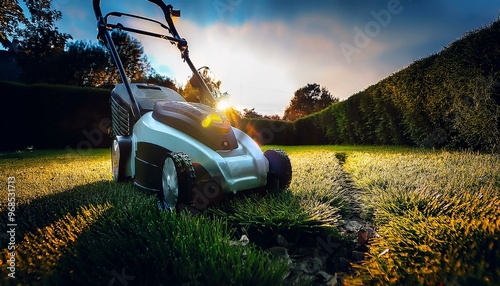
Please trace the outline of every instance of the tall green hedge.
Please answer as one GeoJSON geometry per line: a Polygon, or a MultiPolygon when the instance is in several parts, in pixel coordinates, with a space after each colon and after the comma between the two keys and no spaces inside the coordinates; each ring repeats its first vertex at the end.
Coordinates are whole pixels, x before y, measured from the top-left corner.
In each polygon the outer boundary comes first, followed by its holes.
{"type": "Polygon", "coordinates": [[[110,90],[39,84],[33,85],[0,81],[0,117],[0,131],[2,135],[0,142],[0,150],[10,150],[23,149],[29,146],[39,149],[60,148],[68,148],[82,150],[86,150],[90,148],[110,146],[110,139],[106,130],[110,123],[110,116],[109,102],[110,90]]]}
{"type": "Polygon", "coordinates": [[[290,122],[276,120],[272,120],[256,118],[248,119],[250,118],[240,118],[235,126],[247,133],[251,137],[258,143],[262,145],[267,145],[271,144],[278,145],[287,145],[291,142],[295,141],[294,137],[296,133],[294,129],[294,124],[290,122]]]}

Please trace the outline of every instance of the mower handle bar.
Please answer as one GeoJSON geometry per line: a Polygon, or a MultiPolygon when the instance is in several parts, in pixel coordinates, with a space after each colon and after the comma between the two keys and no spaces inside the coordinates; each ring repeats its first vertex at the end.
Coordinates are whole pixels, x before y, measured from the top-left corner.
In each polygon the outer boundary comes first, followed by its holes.
{"type": "Polygon", "coordinates": [[[108,33],[105,20],[102,16],[102,13],[100,7],[100,0],[93,0],[93,5],[94,13],[96,17],[97,21],[98,35],[98,39],[105,43],[116,65],[123,83],[124,84],[130,99],[131,103],[131,112],[134,119],[138,121],[141,116],[140,112],[140,108],[139,104],[135,98],[132,91],[124,68],[111,36],[110,33],[108,33]]]}
{"type": "Polygon", "coordinates": [[[155,37],[166,39],[176,43],[182,57],[193,73],[193,75],[201,85],[202,94],[204,94],[203,100],[207,101],[209,105],[215,105],[215,100],[212,93],[190,59],[188,50],[187,41],[179,36],[172,19],[172,16],[176,17],[180,17],[180,10],[174,10],[172,5],[168,5],[163,2],[163,0],[147,0],[160,7],[164,15],[169,31],[173,37],[166,36],[136,29],[125,27],[120,24],[107,24],[107,16],[129,16],[158,23],[164,27],[164,25],[154,20],[134,15],[116,12],[112,12],[103,17],[100,5],[100,0],[93,0],[93,8],[98,24],[98,39],[104,41],[108,48],[116,64],[130,98],[132,105],[132,114],[137,121],[140,117],[140,109],[138,103],[133,95],[130,85],[126,76],[125,70],[122,64],[111,37],[107,30],[109,28],[118,28],[122,30],[133,32],[155,37]]]}
{"type": "MultiPolygon", "coordinates": [[[[163,13],[170,32],[177,41],[182,42],[182,40],[178,33],[172,20],[172,16],[177,17],[181,16],[180,10],[174,10],[172,5],[167,5],[161,0],[147,0],[153,3],[160,7],[163,13]]],[[[97,21],[104,18],[103,17],[100,5],[101,0],[93,0],[93,8],[97,21]]],[[[151,20],[146,18],[124,13],[112,12],[106,15],[106,19],[108,15],[120,16],[123,15],[130,16],[138,18],[145,20],[151,20]]],[[[152,21],[163,25],[156,21],[152,21]]]]}
{"type": "Polygon", "coordinates": [[[173,43],[177,43],[178,47],[182,47],[187,46],[187,41],[184,39],[175,38],[164,34],[160,34],[148,31],[133,28],[122,25],[121,23],[113,24],[108,23],[107,18],[110,16],[118,17],[125,16],[142,20],[150,22],[157,24],[171,33],[170,29],[162,23],[158,21],[148,18],[136,15],[126,13],[118,12],[110,12],[104,16],[104,21],[106,24],[106,28],[113,29],[117,28],[121,30],[158,38],[167,40],[173,43]]]}
{"type": "Polygon", "coordinates": [[[100,7],[100,0],[93,0],[93,7],[94,13],[95,15],[98,20],[102,17],[102,13],[100,7]]]}
{"type": "Polygon", "coordinates": [[[170,31],[174,37],[175,38],[179,40],[181,39],[176,29],[171,16],[180,17],[180,10],[173,10],[173,6],[169,4],[170,5],[166,5],[163,1],[164,0],[148,0],[148,1],[153,3],[160,7],[163,13],[168,26],[170,30],[170,31]]]}

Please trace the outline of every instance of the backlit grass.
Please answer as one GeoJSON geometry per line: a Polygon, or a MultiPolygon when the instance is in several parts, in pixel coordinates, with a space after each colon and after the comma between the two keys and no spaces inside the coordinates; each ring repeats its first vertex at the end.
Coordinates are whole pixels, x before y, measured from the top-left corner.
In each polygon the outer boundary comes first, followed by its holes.
{"type": "Polygon", "coordinates": [[[7,190],[2,192],[0,211],[2,222],[0,232],[1,250],[0,285],[48,285],[65,284],[106,285],[125,274],[130,284],[156,285],[165,284],[212,285],[281,285],[288,272],[288,263],[270,257],[266,249],[277,244],[277,236],[281,235],[295,247],[316,247],[317,238],[330,241],[332,234],[341,239],[337,226],[354,213],[370,220],[381,236],[370,245],[370,258],[356,268],[357,274],[346,278],[346,284],[439,285],[500,284],[499,238],[500,234],[500,155],[451,152],[388,147],[336,146],[305,146],[301,147],[282,147],[290,156],[294,172],[289,191],[264,197],[252,196],[233,200],[200,215],[165,213],[157,210],[154,196],[139,191],[129,184],[117,184],[111,181],[109,150],[93,150],[87,153],[68,153],[64,151],[35,151],[0,155],[0,176],[6,184],[9,176],[16,178],[16,280],[7,277],[7,190]],[[228,243],[244,233],[248,235],[251,244],[243,247],[228,243]]]}
{"type": "Polygon", "coordinates": [[[105,285],[126,274],[132,284],[150,285],[171,284],[210,285],[246,285],[260,283],[277,286],[284,278],[289,266],[274,260],[266,253],[250,245],[244,248],[228,244],[233,232],[223,220],[209,218],[203,215],[195,216],[185,213],[178,214],[161,212],[157,209],[154,196],[140,192],[128,184],[116,184],[110,181],[110,160],[108,150],[97,150],[87,154],[67,154],[63,151],[51,151],[11,154],[0,159],[2,163],[0,173],[5,180],[10,176],[16,177],[17,207],[15,211],[17,225],[16,232],[16,279],[9,278],[6,262],[10,253],[6,250],[7,211],[6,204],[2,204],[1,212],[2,222],[2,247],[0,271],[0,285],[45,285],[66,284],[105,285]]]}
{"type": "Polygon", "coordinates": [[[494,285],[500,284],[500,247],[499,243],[500,229],[500,155],[436,151],[389,153],[352,153],[346,160],[345,169],[352,174],[357,185],[362,189],[364,202],[373,212],[373,219],[377,223],[381,237],[371,248],[372,258],[359,268],[363,281],[376,281],[381,284],[410,285],[494,285]]]}
{"type": "MultiPolygon", "coordinates": [[[[277,235],[281,235],[293,242],[305,238],[311,238],[315,239],[321,236],[338,235],[337,226],[342,217],[350,211],[352,190],[345,187],[345,176],[333,152],[326,149],[308,150],[311,148],[303,148],[296,152],[290,148],[290,158],[293,168],[293,178],[289,190],[282,193],[261,197],[254,196],[230,201],[221,207],[212,209],[211,212],[226,219],[233,226],[243,227],[259,241],[264,238],[269,241],[258,243],[263,245],[272,246],[277,235]]],[[[250,234],[250,240],[255,239],[250,234]]]]}

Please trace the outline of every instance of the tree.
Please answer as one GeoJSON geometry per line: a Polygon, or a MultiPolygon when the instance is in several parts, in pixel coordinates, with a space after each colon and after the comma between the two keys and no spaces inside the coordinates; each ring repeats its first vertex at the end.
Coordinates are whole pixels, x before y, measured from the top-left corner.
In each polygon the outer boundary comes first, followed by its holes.
{"type": "MultiPolygon", "coordinates": [[[[108,50],[103,44],[81,41],[77,41],[68,44],[64,59],[65,63],[66,77],[63,77],[64,83],[86,86],[96,87],[116,84],[122,81],[119,75],[116,65],[113,61],[108,50]]],[[[111,34],[123,65],[128,79],[134,81],[155,83],[175,89],[175,83],[168,78],[160,75],[154,71],[144,54],[142,44],[136,39],[124,32],[114,31],[111,34]]]]}
{"type": "Polygon", "coordinates": [[[151,71],[142,81],[152,84],[156,84],[157,85],[162,86],[178,91],[178,89],[176,85],[176,82],[170,78],[166,76],[161,75],[158,73],[152,68],[151,67],[151,71]]]}
{"type": "Polygon", "coordinates": [[[319,84],[313,83],[315,84],[308,84],[294,92],[294,96],[285,110],[284,119],[291,121],[296,119],[310,114],[321,110],[327,107],[333,103],[339,101],[339,99],[332,96],[332,95],[325,87],[321,87],[319,84]]]}
{"type": "Polygon", "coordinates": [[[19,26],[19,24],[26,24],[27,20],[17,0],[4,0],[2,5],[0,7],[0,44],[5,48],[10,48],[12,43],[11,39],[16,37],[16,33],[19,26]]]}
{"type": "Polygon", "coordinates": [[[67,69],[66,76],[61,79],[64,83],[74,85],[96,87],[104,85],[108,79],[106,72],[110,63],[109,55],[105,48],[102,45],[84,41],[77,41],[68,44],[65,55],[66,69],[67,69]]]}
{"type": "MultiPolygon", "coordinates": [[[[144,54],[144,50],[140,41],[131,36],[125,32],[116,30],[111,33],[111,36],[127,76],[130,81],[136,81],[147,76],[147,75],[151,70],[150,64],[147,58],[144,54]]],[[[107,70],[108,78],[106,84],[111,85],[121,82],[120,76],[115,64],[110,57],[109,60],[110,62],[107,70]]]]}
{"type": "MultiPolygon", "coordinates": [[[[220,99],[229,97],[228,93],[220,91],[221,82],[214,74],[208,67],[201,67],[198,71],[209,89],[210,89],[212,95],[216,101],[220,100],[220,99]]],[[[200,102],[201,97],[200,84],[193,75],[187,82],[185,87],[182,91],[182,95],[187,101],[194,102],[200,102]]]]}
{"type": "Polygon", "coordinates": [[[200,91],[191,84],[191,81],[188,80],[185,86],[181,91],[181,95],[189,102],[199,102],[200,91]]]}
{"type": "Polygon", "coordinates": [[[245,118],[263,118],[263,116],[259,113],[255,111],[255,108],[247,109],[246,107],[244,110],[243,108],[243,113],[242,117],[245,118]]]}
{"type": "MultiPolygon", "coordinates": [[[[24,0],[29,13],[29,19],[23,22],[24,27],[16,26],[16,36],[20,43],[18,54],[18,61],[23,71],[22,77],[28,82],[45,81],[52,81],[58,76],[54,73],[59,70],[56,65],[61,62],[64,52],[64,48],[68,40],[73,38],[68,34],[59,32],[54,23],[62,18],[62,14],[60,11],[51,9],[51,0],[24,0]]],[[[18,24],[21,22],[18,17],[18,24]]]]}
{"type": "Polygon", "coordinates": [[[279,115],[275,114],[273,115],[264,115],[265,120],[266,119],[275,120],[282,120],[282,119],[279,115]]]}

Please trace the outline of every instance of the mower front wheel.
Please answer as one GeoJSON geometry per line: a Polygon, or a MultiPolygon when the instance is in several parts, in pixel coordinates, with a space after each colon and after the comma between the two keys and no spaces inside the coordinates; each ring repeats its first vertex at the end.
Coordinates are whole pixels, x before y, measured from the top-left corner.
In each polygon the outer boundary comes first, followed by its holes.
{"type": "Polygon", "coordinates": [[[158,195],[158,207],[163,210],[175,210],[180,203],[187,203],[183,201],[186,196],[191,190],[195,182],[195,172],[190,159],[187,155],[181,152],[172,152],[167,154],[162,168],[161,183],[162,188],[158,195]]]}
{"type": "Polygon", "coordinates": [[[267,175],[267,183],[266,187],[268,191],[273,192],[282,191],[288,188],[291,182],[292,178],[292,168],[290,160],[287,154],[283,150],[277,149],[269,149],[264,152],[264,155],[267,159],[269,163],[269,171],[267,175]]]}
{"type": "Polygon", "coordinates": [[[113,180],[116,182],[125,182],[127,179],[126,170],[125,172],[127,161],[130,156],[132,144],[130,137],[120,136],[116,136],[113,140],[111,150],[111,154],[112,170],[113,180]]]}

